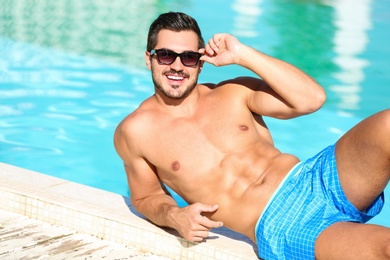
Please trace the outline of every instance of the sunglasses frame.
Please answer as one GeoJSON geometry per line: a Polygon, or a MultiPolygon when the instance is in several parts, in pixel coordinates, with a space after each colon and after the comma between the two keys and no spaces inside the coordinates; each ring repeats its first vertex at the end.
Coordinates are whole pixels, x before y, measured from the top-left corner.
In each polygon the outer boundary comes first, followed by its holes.
{"type": "Polygon", "coordinates": [[[180,57],[180,60],[183,65],[189,67],[196,67],[198,64],[200,59],[203,55],[197,52],[190,51],[186,51],[181,53],[177,53],[173,51],[168,49],[163,48],[161,49],[154,49],[150,51],[150,55],[151,57],[155,54],[156,54],[158,63],[162,65],[170,65],[175,62],[178,56],[180,57]],[[163,51],[172,55],[173,57],[174,55],[173,61],[169,63],[160,61],[159,52],[161,53],[163,51]],[[187,54],[195,55],[198,56],[198,57],[195,63],[190,65],[187,62],[187,65],[184,61],[185,57],[187,54]]]}

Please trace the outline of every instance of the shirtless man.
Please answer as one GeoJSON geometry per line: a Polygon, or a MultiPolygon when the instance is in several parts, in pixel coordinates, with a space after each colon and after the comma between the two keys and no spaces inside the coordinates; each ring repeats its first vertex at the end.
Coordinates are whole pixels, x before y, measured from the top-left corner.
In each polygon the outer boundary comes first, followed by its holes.
{"type": "Polygon", "coordinates": [[[151,70],[156,94],[147,99],[118,125],[114,139],[117,152],[123,160],[131,193],[131,200],[136,209],[157,225],[175,228],[187,241],[200,242],[208,237],[209,230],[223,225],[247,236],[258,244],[260,257],[270,259],[390,259],[390,229],[376,225],[362,224],[380,211],[383,204],[383,191],[390,179],[390,110],[383,111],[363,121],[342,137],[335,146],[330,146],[306,162],[301,162],[294,155],[282,153],[274,147],[271,136],[262,118],[264,116],[286,119],[314,112],[322,106],[326,97],[323,89],[310,77],[291,65],[266,55],[241,43],[234,36],[226,34],[215,34],[205,46],[197,22],[185,14],[171,12],[159,16],[150,27],[145,58],[147,67],[151,70]],[[244,77],[232,79],[216,84],[197,84],[204,62],[219,66],[238,64],[257,74],[260,78],[244,77]],[[180,208],[164,187],[163,183],[170,187],[190,204],[180,208]]]}

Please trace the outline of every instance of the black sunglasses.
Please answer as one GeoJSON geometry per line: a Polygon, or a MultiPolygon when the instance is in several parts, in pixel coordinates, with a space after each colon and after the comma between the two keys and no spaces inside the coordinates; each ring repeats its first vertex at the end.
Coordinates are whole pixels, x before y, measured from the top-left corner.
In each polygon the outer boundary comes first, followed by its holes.
{"type": "Polygon", "coordinates": [[[166,49],[159,49],[155,50],[151,50],[150,54],[152,57],[155,53],[157,56],[157,60],[159,64],[168,65],[172,64],[176,59],[179,55],[181,61],[184,66],[188,66],[193,67],[197,65],[202,54],[198,53],[199,52],[186,51],[180,54],[170,50],[166,49]]]}

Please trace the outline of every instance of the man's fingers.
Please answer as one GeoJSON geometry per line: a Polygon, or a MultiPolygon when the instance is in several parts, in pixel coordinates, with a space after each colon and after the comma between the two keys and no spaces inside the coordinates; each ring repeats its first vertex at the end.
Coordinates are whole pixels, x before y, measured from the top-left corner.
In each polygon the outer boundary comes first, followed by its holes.
{"type": "Polygon", "coordinates": [[[222,222],[218,222],[209,220],[207,217],[202,217],[202,219],[201,223],[199,223],[197,230],[193,230],[192,232],[190,241],[195,242],[200,242],[204,241],[208,236],[209,238],[209,231],[213,228],[217,228],[222,226],[222,222]]]}
{"type": "Polygon", "coordinates": [[[218,209],[218,205],[211,205],[199,204],[197,205],[196,205],[199,212],[199,218],[198,223],[204,227],[208,229],[217,228],[223,226],[223,223],[219,221],[215,221],[211,220],[207,217],[202,214],[202,213],[206,213],[206,215],[208,215],[207,213],[211,213],[217,211],[218,209]]]}
{"type": "Polygon", "coordinates": [[[223,226],[223,223],[219,221],[213,221],[211,220],[207,217],[202,215],[202,213],[210,213],[214,212],[218,210],[218,205],[207,205],[198,203],[200,204],[196,205],[199,212],[201,218],[199,223],[203,226],[209,229],[215,228],[223,226]]]}
{"type": "Polygon", "coordinates": [[[206,240],[210,235],[210,231],[208,230],[204,230],[202,231],[196,231],[192,232],[188,238],[185,238],[189,241],[194,242],[202,242],[206,241],[206,240]]]}
{"type": "Polygon", "coordinates": [[[219,221],[212,221],[207,217],[202,214],[211,215],[218,209],[218,205],[209,205],[200,203],[196,203],[183,208],[186,218],[184,218],[186,224],[183,224],[183,228],[178,232],[186,239],[193,242],[201,242],[209,236],[209,231],[214,228],[217,228],[223,226],[223,223],[219,221]]]}
{"type": "Polygon", "coordinates": [[[215,221],[211,220],[208,218],[204,216],[202,216],[202,220],[200,222],[201,225],[208,229],[216,228],[221,227],[223,226],[223,222],[219,221],[215,221]]]}
{"type": "Polygon", "coordinates": [[[218,209],[218,205],[210,205],[200,204],[199,202],[198,206],[198,210],[201,212],[213,212],[217,210],[218,209]]]}

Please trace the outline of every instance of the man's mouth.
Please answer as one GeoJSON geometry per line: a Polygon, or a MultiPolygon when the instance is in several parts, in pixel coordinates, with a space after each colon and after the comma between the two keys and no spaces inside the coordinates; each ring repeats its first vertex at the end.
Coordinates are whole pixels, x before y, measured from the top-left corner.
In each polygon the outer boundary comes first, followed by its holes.
{"type": "Polygon", "coordinates": [[[188,78],[188,75],[186,73],[174,71],[173,70],[169,70],[171,71],[168,71],[164,73],[165,75],[168,79],[168,80],[180,82],[184,80],[186,79],[184,78],[188,78]]]}
{"type": "Polygon", "coordinates": [[[174,75],[167,75],[167,78],[170,80],[176,81],[180,81],[184,80],[185,77],[184,76],[174,75]]]}

